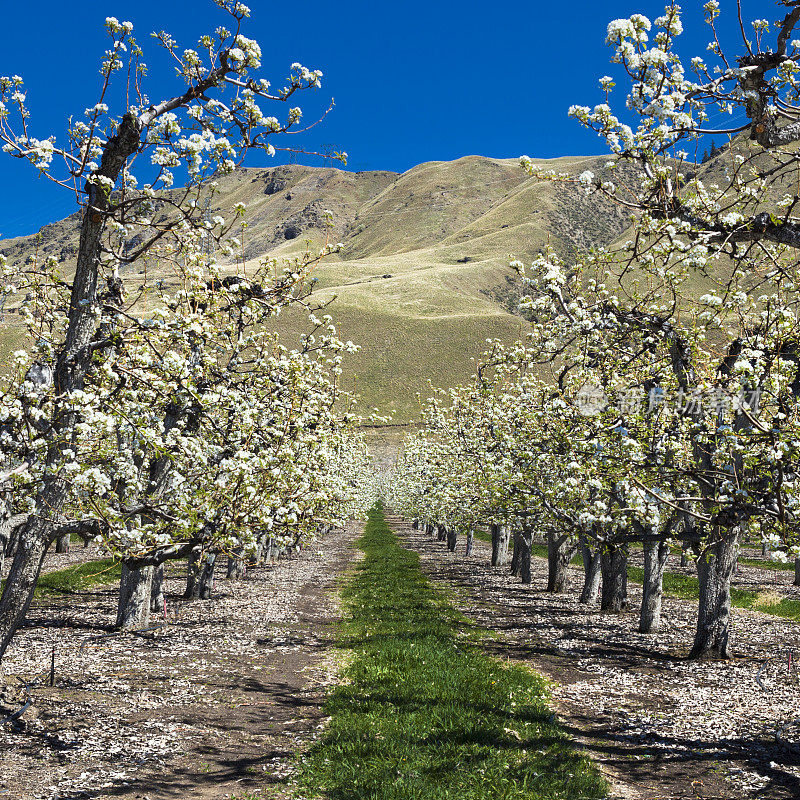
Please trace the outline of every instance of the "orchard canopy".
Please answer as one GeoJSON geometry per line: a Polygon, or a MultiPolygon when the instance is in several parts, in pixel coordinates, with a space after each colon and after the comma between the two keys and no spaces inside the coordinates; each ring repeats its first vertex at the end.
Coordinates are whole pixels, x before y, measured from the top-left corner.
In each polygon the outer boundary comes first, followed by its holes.
{"type": "Polygon", "coordinates": [[[710,55],[685,61],[680,57],[681,9],[672,4],[653,22],[641,14],[610,22],[606,37],[619,78],[601,77],[602,101],[593,107],[573,105],[569,114],[604,138],[611,153],[601,175],[587,171],[576,178],[540,169],[525,156],[521,166],[543,180],[576,182],[588,194],[601,195],[630,211],[631,228],[616,246],[594,249],[569,262],[552,250],[542,251],[530,264],[514,261],[529,290],[522,305],[533,321],[526,343],[508,349],[495,342],[471,384],[430,402],[425,429],[406,443],[395,486],[401,506],[424,520],[466,528],[474,517],[498,523],[514,520],[526,530],[545,527],[560,549],[573,542],[585,549],[587,591],[594,581],[593,548],[610,561],[603,571],[604,607],[619,609],[625,593],[620,555],[632,542],[643,542],[651,586],[645,590],[641,631],[659,625],[661,573],[671,542],[680,542],[696,556],[701,597],[694,655],[727,655],[730,580],[741,538],[746,534],[765,540],[782,559],[800,555],[797,533],[800,516],[800,303],[798,299],[800,224],[795,217],[800,131],[800,40],[791,37],[800,16],[800,4],[786,1],[787,14],[776,24],[756,19],[737,56],[723,52],[715,29],[721,7],[713,0],[704,6],[711,37],[710,55]],[[687,152],[711,135],[729,134],[725,155],[705,170],[687,152]],[[724,128],[724,117],[744,110],[747,121],[737,128],[724,128]],[[710,128],[709,119],[723,119],[723,128],[710,128]]]}
{"type": "Polygon", "coordinates": [[[185,90],[163,100],[148,95],[146,63],[130,23],[107,18],[108,49],[101,61],[99,95],[62,136],[36,138],[22,77],[0,77],[0,135],[5,153],[28,161],[42,175],[74,193],[82,217],[75,274],[62,274],[54,259],[31,258],[23,269],[4,265],[4,295],[18,296],[31,347],[18,351],[0,396],[4,518],[0,532],[0,553],[17,545],[0,601],[0,658],[25,614],[50,541],[72,534],[97,539],[124,564],[118,624],[131,627],[147,620],[154,571],[168,559],[188,556],[196,563],[223,551],[239,559],[256,552],[265,538],[275,547],[294,547],[371,504],[366,453],[339,387],[342,357],[357,347],[338,338],[331,317],[310,305],[303,283],[316,262],[339,248],[335,242],[286,262],[266,258],[258,268],[245,269],[241,240],[246,210],[241,203],[211,219],[204,211],[221,175],[231,173],[252,148],[272,155],[286,133],[301,131],[302,110],[290,103],[300,93],[320,88],[322,72],[294,64],[286,81],[276,89],[261,73],[261,48],[241,31],[250,10],[242,3],[218,0],[229,25],[199,39],[199,50],[183,48],[165,31],[153,39],[174,61],[185,90]],[[275,318],[287,305],[307,307],[310,320],[299,347],[290,350],[273,332],[275,318]],[[136,262],[168,270],[169,280],[131,281],[136,262]]]}

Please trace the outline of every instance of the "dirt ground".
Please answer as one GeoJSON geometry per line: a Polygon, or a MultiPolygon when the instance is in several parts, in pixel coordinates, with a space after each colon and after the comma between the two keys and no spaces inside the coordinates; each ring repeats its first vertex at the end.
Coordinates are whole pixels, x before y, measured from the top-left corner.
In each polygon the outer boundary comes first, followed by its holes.
{"type": "MultiPolygon", "coordinates": [[[[546,559],[533,559],[533,584],[523,585],[503,568],[490,568],[488,546],[476,540],[474,554],[468,558],[460,541],[455,555],[448,553],[444,545],[394,517],[390,523],[409,547],[420,553],[423,569],[435,583],[451,591],[453,602],[470,620],[495,632],[486,647],[498,657],[519,660],[553,679],[554,708],[572,736],[581,743],[611,781],[617,800],[680,800],[752,798],[779,800],[800,797],[800,691],[795,664],[800,653],[800,625],[749,610],[733,609],[733,660],[721,663],[698,663],[685,660],[692,641],[696,610],[693,602],[665,599],[662,632],[654,636],[636,633],[639,587],[630,585],[632,610],[620,615],[603,615],[576,602],[583,572],[572,568],[570,592],[556,595],[543,591],[547,573],[546,559]],[[794,652],[791,667],[787,655],[794,652]]],[[[742,571],[741,582],[752,587],[758,578],[753,568],[742,571]]],[[[775,575],[761,570],[762,580],[771,585],[775,575]]],[[[791,582],[791,572],[777,575],[782,585],[791,582]]],[[[782,586],[789,595],[795,590],[782,586]]]]}
{"type": "Polygon", "coordinates": [[[290,559],[251,571],[245,580],[218,580],[211,601],[183,602],[183,576],[174,570],[168,577],[167,619],[152,620],[162,628],[136,635],[113,634],[115,587],[109,587],[36,605],[8,652],[5,673],[23,701],[25,681],[35,705],[25,715],[25,730],[13,732],[7,724],[0,728],[0,799],[27,800],[125,800],[224,799],[258,800],[284,796],[292,782],[292,756],[310,745],[324,724],[322,701],[337,669],[337,651],[330,646],[338,611],[336,589],[355,553],[351,545],[361,526],[355,524],[329,535],[315,546],[290,559]],[[56,654],[55,687],[47,686],[52,654],[56,654]]]}
{"type": "MultiPolygon", "coordinates": [[[[309,747],[325,724],[322,702],[338,671],[340,654],[331,646],[339,607],[335,591],[355,556],[352,544],[361,526],[355,523],[295,557],[252,571],[245,580],[218,580],[213,600],[187,603],[180,598],[184,580],[177,567],[169,576],[167,618],[152,620],[162,627],[135,635],[114,633],[115,587],[102,588],[37,604],[9,651],[6,670],[21,706],[26,682],[34,706],[25,713],[23,730],[0,727],[0,800],[264,800],[292,795],[295,755],[309,747]],[[46,685],[55,652],[55,686],[46,685]]],[[[800,656],[800,626],[753,611],[734,610],[733,660],[723,663],[693,663],[685,660],[692,638],[695,610],[693,602],[666,599],[663,631],[654,637],[636,633],[637,586],[631,585],[631,612],[607,616],[576,603],[581,570],[572,569],[572,591],[558,596],[544,592],[546,561],[534,558],[532,586],[523,586],[504,569],[490,568],[488,546],[476,540],[475,553],[467,559],[460,541],[456,554],[393,516],[388,519],[407,545],[420,553],[423,568],[472,622],[490,630],[486,646],[495,656],[521,661],[552,678],[554,708],[571,735],[591,755],[611,781],[615,800],[738,800],[746,798],[777,800],[800,797],[800,694],[795,663],[800,656]]],[[[773,589],[793,597],[792,574],[744,568],[736,580],[744,587],[773,589]]],[[[97,555],[77,549],[69,556],[54,556],[48,570],[97,555]]]]}

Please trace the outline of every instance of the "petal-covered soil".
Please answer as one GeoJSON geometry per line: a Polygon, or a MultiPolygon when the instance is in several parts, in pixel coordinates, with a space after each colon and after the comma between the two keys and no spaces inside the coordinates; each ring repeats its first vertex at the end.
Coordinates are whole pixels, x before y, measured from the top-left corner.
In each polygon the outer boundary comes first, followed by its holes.
{"type": "Polygon", "coordinates": [[[26,681],[34,706],[23,715],[24,730],[14,732],[9,725],[0,726],[0,798],[66,800],[82,798],[217,799],[228,797],[280,797],[291,781],[293,755],[310,744],[323,724],[324,691],[336,672],[335,653],[329,646],[338,611],[337,584],[354,555],[352,544],[360,525],[331,533],[316,546],[286,560],[254,570],[243,580],[218,579],[212,600],[187,603],[180,598],[185,581],[177,564],[169,571],[166,618],[152,620],[159,628],[136,635],[112,633],[116,599],[114,586],[37,603],[8,652],[5,667],[11,690],[24,703],[26,681]],[[48,686],[53,652],[55,656],[55,686],[48,686]]]}

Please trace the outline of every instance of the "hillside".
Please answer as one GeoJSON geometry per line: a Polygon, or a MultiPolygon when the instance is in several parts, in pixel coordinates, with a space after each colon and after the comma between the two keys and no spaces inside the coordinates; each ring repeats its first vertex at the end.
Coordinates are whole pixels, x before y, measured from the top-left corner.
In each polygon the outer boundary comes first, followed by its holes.
{"type": "MultiPolygon", "coordinates": [[[[402,174],[379,171],[353,173],[337,169],[291,165],[265,169],[242,169],[222,180],[211,211],[225,215],[237,201],[248,204],[245,257],[254,263],[266,254],[289,255],[308,245],[319,246],[327,235],[345,245],[342,255],[331,257],[315,270],[314,298],[322,302],[335,298],[329,309],[342,336],[362,345],[361,353],[350,358],[343,383],[362,394],[364,408],[396,409],[400,420],[412,419],[416,409],[415,392],[426,390],[431,375],[440,387],[466,380],[488,337],[511,341],[523,332],[525,321],[513,313],[511,276],[507,266],[511,258],[529,259],[548,243],[564,254],[616,239],[628,224],[626,218],[613,206],[604,205],[568,185],[537,182],[522,171],[516,161],[470,156],[451,162],[426,162],[402,174]],[[326,209],[333,213],[334,229],[326,232],[321,214],[326,209]]],[[[39,234],[0,242],[0,252],[18,264],[34,251],[58,258],[69,275],[77,249],[77,215],[44,227],[39,234]]],[[[586,169],[601,171],[605,157],[573,157],[542,163],[576,175],[586,169]]],[[[6,316],[3,346],[6,353],[21,344],[13,313],[6,316]]],[[[297,326],[289,316],[280,324],[289,339],[297,326]]],[[[170,276],[155,275],[151,267],[147,278],[170,276]]]]}

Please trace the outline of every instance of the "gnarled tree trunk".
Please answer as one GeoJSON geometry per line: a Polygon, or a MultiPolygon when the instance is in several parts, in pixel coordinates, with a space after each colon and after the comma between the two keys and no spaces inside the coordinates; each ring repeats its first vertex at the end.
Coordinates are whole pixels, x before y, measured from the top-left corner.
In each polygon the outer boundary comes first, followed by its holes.
{"type": "Polygon", "coordinates": [[[0,601],[0,663],[17,629],[26,616],[52,533],[51,521],[44,516],[32,515],[19,534],[15,551],[0,601]]]}
{"type": "MultiPolygon", "coordinates": [[[[75,274],[73,278],[65,339],[57,353],[54,374],[56,397],[67,398],[67,407],[58,404],[51,421],[49,449],[45,461],[54,471],[45,476],[41,490],[35,501],[35,513],[31,514],[22,530],[18,547],[0,601],[0,663],[13,636],[27,613],[45,554],[53,534],[53,521],[60,513],[68,494],[68,482],[57,472],[60,464],[70,462],[65,453],[72,445],[79,416],[69,405],[71,393],[83,387],[85,374],[93,356],[88,347],[97,327],[96,306],[102,239],[111,200],[104,187],[98,182],[86,185],[87,204],[82,217],[75,274]]],[[[128,157],[137,152],[144,123],[139,115],[129,112],[122,117],[115,134],[104,145],[96,175],[115,183],[128,157]]]]}
{"type": "Polygon", "coordinates": [[[800,586],[800,557],[796,557],[794,561],[794,586],[800,586]]]}
{"type": "Polygon", "coordinates": [[[584,569],[584,581],[579,601],[583,604],[593,604],[597,602],[601,581],[601,551],[600,547],[591,548],[587,537],[581,535],[579,546],[584,569]]]}
{"type": "Polygon", "coordinates": [[[467,532],[466,537],[466,556],[471,556],[473,550],[474,538],[474,531],[471,527],[467,532]]]}
{"type": "Polygon", "coordinates": [[[206,600],[211,598],[214,584],[214,574],[217,557],[216,553],[207,553],[203,559],[198,582],[198,586],[199,598],[206,600]]]}
{"type": "Polygon", "coordinates": [[[663,592],[663,575],[670,551],[669,545],[665,542],[645,541],[643,545],[644,553],[644,571],[642,601],[640,614],[639,633],[656,633],[660,627],[663,592]]]}
{"type": "Polygon", "coordinates": [[[442,524],[437,524],[436,528],[437,530],[437,540],[441,542],[442,541],[446,541],[447,535],[447,529],[446,525],[442,524]]]}
{"type": "Polygon", "coordinates": [[[574,539],[570,534],[558,534],[553,531],[548,530],[546,534],[548,553],[548,577],[547,592],[561,593],[566,590],[568,578],[568,567],[576,547],[574,539]]]}
{"type": "Polygon", "coordinates": [[[446,535],[447,547],[450,552],[455,552],[457,541],[457,529],[453,526],[447,526],[447,531],[446,535]]]}
{"type": "Polygon", "coordinates": [[[697,627],[690,658],[699,659],[728,658],[730,611],[730,582],[738,554],[741,530],[738,525],[729,529],[717,528],[713,538],[698,559],[697,568],[699,583],[699,594],[697,627]]]}
{"type": "Polygon", "coordinates": [[[148,624],[151,607],[151,598],[153,567],[148,566],[136,568],[123,563],[118,602],[116,626],[124,630],[140,628],[148,624]]]}
{"type": "Polygon", "coordinates": [[[199,593],[200,555],[198,551],[193,550],[189,555],[187,559],[187,579],[186,588],[184,594],[184,599],[199,599],[199,593]]]}
{"type": "Polygon", "coordinates": [[[70,540],[70,533],[65,533],[67,534],[63,534],[56,539],[56,553],[65,554],[69,552],[70,540]]]}
{"type": "Polygon", "coordinates": [[[507,525],[493,524],[491,526],[492,549],[491,564],[493,567],[498,566],[503,566],[507,563],[509,539],[509,529],[507,525]]]}
{"type": "Polygon", "coordinates": [[[624,609],[627,603],[627,545],[607,544],[602,548],[601,563],[602,582],[601,601],[601,611],[613,613],[619,613],[624,609]]]}
{"type": "Polygon", "coordinates": [[[163,563],[153,567],[151,590],[151,612],[160,614],[166,617],[166,597],[164,588],[165,568],[163,563]]]}

